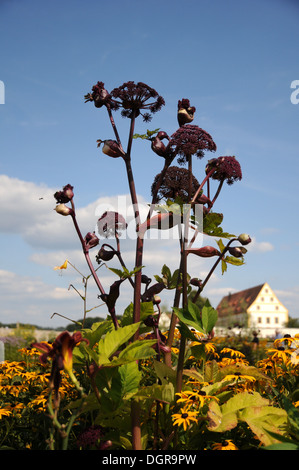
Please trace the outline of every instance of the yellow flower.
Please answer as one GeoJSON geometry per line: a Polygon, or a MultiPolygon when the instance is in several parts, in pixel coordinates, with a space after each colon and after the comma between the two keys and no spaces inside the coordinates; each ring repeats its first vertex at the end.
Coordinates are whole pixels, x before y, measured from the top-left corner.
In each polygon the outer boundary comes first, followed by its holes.
{"type": "Polygon", "coordinates": [[[225,376],[225,380],[237,380],[242,379],[246,380],[250,382],[254,382],[257,380],[253,377],[254,376],[244,375],[238,372],[235,372],[237,373],[227,375],[225,376]]]}
{"type": "Polygon", "coordinates": [[[286,351],[284,347],[278,347],[275,349],[273,348],[268,350],[268,353],[271,354],[271,359],[273,360],[277,360],[282,359],[282,360],[285,364],[288,360],[289,359],[288,354],[292,354],[292,351],[287,350],[286,351]]]}
{"type": "Polygon", "coordinates": [[[214,443],[212,446],[212,450],[238,450],[237,446],[230,440],[228,439],[223,442],[219,443],[214,443]]]}
{"type": "Polygon", "coordinates": [[[295,346],[298,345],[298,338],[287,337],[283,337],[283,338],[276,339],[274,342],[274,347],[277,348],[280,346],[288,346],[286,347],[292,346],[293,343],[295,343],[295,346]]]}
{"type": "Polygon", "coordinates": [[[183,425],[184,431],[186,431],[188,426],[190,425],[192,421],[196,422],[198,421],[196,417],[197,413],[196,412],[192,412],[184,408],[183,408],[180,413],[173,414],[172,417],[173,421],[173,425],[179,425],[177,426],[183,425]]]}
{"type": "Polygon", "coordinates": [[[1,420],[3,416],[9,416],[11,413],[12,412],[4,408],[0,408],[0,418],[1,420]]]}
{"type": "Polygon", "coordinates": [[[58,270],[67,269],[68,262],[67,258],[64,263],[60,266],[58,266],[54,267],[54,270],[58,270]]]}
{"type": "Polygon", "coordinates": [[[207,395],[206,392],[202,391],[185,391],[181,393],[177,393],[175,394],[181,397],[176,401],[179,402],[185,402],[187,407],[188,406],[193,405],[198,405],[201,407],[203,406],[206,400],[210,399],[214,399],[218,401],[218,398],[213,396],[207,395]]]}
{"type": "Polygon", "coordinates": [[[245,358],[245,355],[239,351],[229,348],[224,348],[219,352],[222,354],[224,354],[229,353],[231,357],[234,357],[245,358]]]}

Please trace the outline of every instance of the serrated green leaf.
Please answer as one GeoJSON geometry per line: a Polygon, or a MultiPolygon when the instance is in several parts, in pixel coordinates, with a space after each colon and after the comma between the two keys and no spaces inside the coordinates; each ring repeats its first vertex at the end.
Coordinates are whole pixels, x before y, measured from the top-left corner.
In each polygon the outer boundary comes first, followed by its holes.
{"type": "Polygon", "coordinates": [[[232,256],[226,256],[224,259],[226,263],[227,263],[238,266],[245,264],[244,260],[243,258],[239,258],[232,256]]]}
{"type": "Polygon", "coordinates": [[[218,314],[216,310],[211,306],[208,300],[207,300],[202,310],[201,318],[204,331],[208,334],[212,331],[216,323],[218,318],[218,314]]]}
{"type": "MultiPolygon", "coordinates": [[[[174,307],[173,309],[176,315],[177,315],[181,322],[185,324],[194,328],[194,329],[203,333],[205,333],[205,332],[202,327],[201,320],[200,318],[194,320],[194,318],[191,314],[188,309],[178,308],[174,307]]],[[[194,314],[194,308],[192,311],[193,311],[194,314]]]]}
{"type": "Polygon", "coordinates": [[[221,262],[222,276],[227,270],[227,262],[226,264],[225,260],[222,259],[221,262]]]}
{"type": "Polygon", "coordinates": [[[127,346],[119,355],[117,359],[118,362],[126,362],[135,361],[151,357],[156,354],[155,350],[153,348],[157,341],[155,340],[137,340],[127,346]]]}
{"type": "Polygon", "coordinates": [[[221,239],[217,240],[216,242],[218,245],[219,249],[222,254],[223,250],[224,252],[225,246],[222,241],[221,239]]]}
{"type": "Polygon", "coordinates": [[[279,429],[285,427],[287,423],[287,414],[285,410],[271,406],[266,406],[262,407],[253,405],[239,412],[238,416],[239,420],[246,422],[253,432],[265,446],[273,444],[278,441],[268,432],[274,432],[279,433],[279,429]]]}
{"type": "Polygon", "coordinates": [[[232,238],[236,236],[234,235],[223,231],[223,230],[220,226],[223,220],[223,214],[212,212],[210,212],[204,216],[203,221],[203,233],[204,233],[210,236],[218,236],[224,238],[232,238]]]}
{"type": "Polygon", "coordinates": [[[139,385],[142,375],[141,371],[139,371],[138,365],[136,362],[132,362],[124,365],[118,368],[117,374],[113,377],[110,391],[109,396],[116,404],[120,404],[121,401],[130,398],[138,391],[139,385]]]}
{"type": "Polygon", "coordinates": [[[156,400],[168,404],[173,402],[175,397],[175,389],[172,383],[165,383],[161,385],[159,384],[155,384],[145,387],[141,389],[134,395],[134,399],[139,400],[156,400]]]}
{"type": "Polygon", "coordinates": [[[154,360],[154,368],[158,378],[161,380],[162,385],[171,382],[175,387],[176,381],[176,371],[170,367],[163,363],[158,361],[154,360]]]}
{"type": "Polygon", "coordinates": [[[106,336],[99,341],[97,350],[99,354],[98,365],[106,364],[110,362],[110,357],[126,342],[132,337],[139,328],[140,322],[139,322],[116,329],[107,333],[106,336]]]}

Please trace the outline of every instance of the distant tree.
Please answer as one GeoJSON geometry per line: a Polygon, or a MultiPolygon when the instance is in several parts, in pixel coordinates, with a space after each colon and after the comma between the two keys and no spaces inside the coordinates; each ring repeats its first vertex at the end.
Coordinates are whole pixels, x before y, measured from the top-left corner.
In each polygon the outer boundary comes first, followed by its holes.
{"type": "Polygon", "coordinates": [[[293,318],[289,317],[289,319],[286,325],[286,327],[293,328],[299,328],[299,318],[293,318]]]}
{"type": "MultiPolygon", "coordinates": [[[[84,328],[88,328],[88,329],[92,327],[93,323],[100,322],[104,320],[104,318],[100,317],[86,317],[84,321],[84,328]]],[[[75,323],[71,323],[67,325],[65,329],[71,332],[71,331],[75,331],[82,328],[77,324],[75,323]]],[[[81,319],[77,321],[83,324],[83,319],[81,319]]]]}

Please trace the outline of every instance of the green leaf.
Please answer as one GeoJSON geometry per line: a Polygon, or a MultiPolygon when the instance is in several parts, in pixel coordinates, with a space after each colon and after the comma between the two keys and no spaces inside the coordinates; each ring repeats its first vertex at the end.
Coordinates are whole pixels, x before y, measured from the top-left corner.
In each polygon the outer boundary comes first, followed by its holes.
{"type": "Polygon", "coordinates": [[[191,307],[189,311],[189,304],[193,303],[189,301],[188,304],[188,308],[178,308],[174,307],[173,310],[180,320],[183,323],[194,328],[194,329],[203,333],[205,333],[205,331],[203,330],[201,321],[199,308],[194,304],[191,307]],[[198,316],[194,313],[198,310],[198,316]]]}
{"type": "Polygon", "coordinates": [[[222,258],[221,262],[222,276],[227,270],[227,264],[222,258]]]}
{"type": "Polygon", "coordinates": [[[211,306],[208,300],[207,300],[202,310],[202,317],[201,315],[203,328],[208,335],[211,332],[214,327],[216,323],[218,318],[218,314],[216,310],[211,306]]]}
{"type": "Polygon", "coordinates": [[[137,133],[133,135],[133,139],[140,138],[144,140],[151,140],[149,139],[161,129],[159,128],[152,131],[148,130],[146,134],[137,134],[137,133]]]}
{"type": "Polygon", "coordinates": [[[287,423],[287,414],[285,410],[271,406],[266,406],[262,407],[258,406],[252,406],[242,410],[239,414],[239,420],[246,422],[253,432],[265,446],[277,443],[277,439],[273,438],[270,432],[274,432],[279,433],[279,429],[285,427],[287,423]]]}
{"type": "MultiPolygon", "coordinates": [[[[140,305],[140,321],[143,322],[149,315],[153,315],[154,311],[153,302],[141,302],[140,305]]],[[[123,316],[121,320],[121,325],[124,326],[128,325],[133,323],[133,312],[134,308],[133,303],[130,303],[126,308],[124,312],[123,316]]],[[[142,324],[139,331],[145,331],[143,330],[149,331],[148,327],[144,328],[142,324]]]]}
{"type": "Polygon", "coordinates": [[[85,329],[81,330],[82,336],[87,339],[88,339],[89,343],[89,345],[91,348],[100,340],[103,335],[110,331],[114,328],[112,320],[106,320],[101,322],[97,322],[92,325],[90,329],[85,329]]]}
{"type": "Polygon", "coordinates": [[[141,389],[134,395],[134,399],[139,400],[156,400],[168,404],[174,402],[175,393],[175,389],[173,383],[166,383],[161,385],[155,384],[145,387],[141,389]]]}
{"type": "Polygon", "coordinates": [[[171,382],[175,387],[176,381],[176,371],[172,369],[172,368],[161,362],[154,360],[154,368],[157,376],[160,380],[162,384],[166,384],[171,382]]]}
{"type": "Polygon", "coordinates": [[[109,358],[127,341],[132,338],[135,333],[139,328],[140,322],[139,322],[119,328],[117,330],[113,330],[107,333],[105,337],[100,340],[98,344],[98,350],[99,356],[98,361],[98,365],[106,364],[110,362],[109,358]]]}
{"type": "Polygon", "coordinates": [[[113,377],[110,391],[109,396],[116,404],[120,404],[121,401],[131,398],[138,390],[142,374],[139,370],[137,362],[133,362],[124,365],[118,368],[117,374],[113,377]]]}
{"type": "Polygon", "coordinates": [[[224,252],[225,246],[222,241],[221,239],[217,240],[216,242],[218,245],[219,249],[222,254],[223,250],[224,252]]]}
{"type": "Polygon", "coordinates": [[[181,321],[183,323],[205,334],[209,334],[211,332],[217,321],[218,316],[217,312],[210,304],[208,300],[207,300],[201,312],[199,308],[196,304],[189,300],[187,308],[174,308],[175,313],[181,321]]]}
{"type": "Polygon", "coordinates": [[[204,216],[203,221],[203,233],[204,233],[210,236],[216,236],[224,238],[232,238],[236,236],[234,235],[223,231],[223,230],[220,226],[223,220],[223,214],[220,213],[210,212],[204,216]]]}
{"type": "Polygon", "coordinates": [[[239,258],[232,256],[226,256],[224,259],[226,263],[227,263],[238,266],[245,264],[244,260],[243,258],[239,258]]]}
{"type": "Polygon", "coordinates": [[[157,340],[137,340],[127,346],[119,355],[117,361],[120,362],[125,362],[136,361],[142,359],[146,359],[156,354],[156,353],[152,346],[156,344],[157,340]]]}
{"type": "Polygon", "coordinates": [[[222,432],[233,429],[238,423],[238,416],[243,409],[251,409],[255,408],[262,409],[262,407],[268,405],[269,400],[262,398],[258,392],[249,393],[245,391],[234,396],[221,406],[216,402],[212,401],[209,405],[208,418],[208,430],[215,432],[222,432]]]}

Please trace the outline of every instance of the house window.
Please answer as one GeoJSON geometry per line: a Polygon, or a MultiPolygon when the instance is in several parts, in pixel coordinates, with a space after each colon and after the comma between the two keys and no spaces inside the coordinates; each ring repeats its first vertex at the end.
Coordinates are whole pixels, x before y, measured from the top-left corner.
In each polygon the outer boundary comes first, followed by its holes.
{"type": "Polygon", "coordinates": [[[265,292],[268,293],[268,289],[265,289],[265,292]]]}
{"type": "Polygon", "coordinates": [[[279,322],[279,318],[277,317],[275,317],[275,323],[278,324],[279,322]]]}
{"type": "Polygon", "coordinates": [[[260,308],[259,304],[257,307],[257,310],[261,309],[260,308]]]}
{"type": "Polygon", "coordinates": [[[273,298],[272,296],[270,299],[270,300],[272,303],[274,299],[273,298]]]}
{"type": "Polygon", "coordinates": [[[258,317],[258,323],[262,323],[262,318],[260,317],[258,317]]]}
{"type": "Polygon", "coordinates": [[[264,297],[261,297],[261,301],[264,301],[264,297]]]}
{"type": "Polygon", "coordinates": [[[278,310],[279,310],[279,306],[276,306],[275,309],[278,310]]]}
{"type": "Polygon", "coordinates": [[[270,317],[267,317],[266,319],[266,323],[269,324],[270,324],[270,317]]]}

